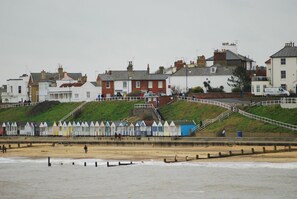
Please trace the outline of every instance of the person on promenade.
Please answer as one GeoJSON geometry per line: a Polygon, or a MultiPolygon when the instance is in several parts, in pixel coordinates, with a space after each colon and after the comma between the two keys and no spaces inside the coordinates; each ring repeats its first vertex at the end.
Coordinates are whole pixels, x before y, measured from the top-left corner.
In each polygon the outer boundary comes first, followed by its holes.
{"type": "Polygon", "coordinates": [[[86,144],[84,147],[85,154],[86,152],[87,154],[88,149],[86,144]]]}
{"type": "Polygon", "coordinates": [[[225,127],[222,132],[222,137],[225,137],[226,136],[226,132],[225,127]]]}

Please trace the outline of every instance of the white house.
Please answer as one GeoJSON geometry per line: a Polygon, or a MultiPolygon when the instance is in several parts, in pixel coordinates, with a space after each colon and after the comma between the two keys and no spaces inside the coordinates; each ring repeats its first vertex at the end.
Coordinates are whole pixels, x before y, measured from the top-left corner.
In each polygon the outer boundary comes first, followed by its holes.
{"type": "Polygon", "coordinates": [[[223,86],[225,92],[231,92],[232,88],[227,84],[228,80],[228,78],[231,78],[233,71],[236,67],[230,67],[232,66],[224,67],[220,65],[214,65],[210,67],[196,67],[190,68],[184,67],[179,70],[174,74],[169,77],[168,84],[171,88],[174,87],[182,92],[186,92],[191,88],[193,88],[199,86],[204,89],[205,92],[207,88],[204,88],[204,82],[208,82],[211,87],[215,88],[223,86]]]}
{"type": "Polygon", "coordinates": [[[47,81],[40,81],[39,84],[39,101],[41,102],[46,100],[51,101],[56,100],[62,102],[75,102],[88,101],[92,101],[96,100],[101,93],[101,88],[99,85],[98,87],[96,82],[80,82],[71,78],[71,77],[67,76],[66,72],[63,79],[59,80],[57,80],[55,84],[51,86],[51,83],[47,81]]]}
{"type": "Polygon", "coordinates": [[[271,76],[271,83],[272,87],[282,87],[292,93],[297,93],[297,47],[294,46],[294,43],[290,42],[291,43],[286,43],[284,47],[280,50],[271,56],[271,63],[270,67],[267,67],[267,75],[271,76]]]}
{"type": "Polygon", "coordinates": [[[23,102],[29,100],[29,93],[28,88],[29,76],[27,75],[23,75],[16,79],[9,79],[5,82],[7,82],[7,91],[2,93],[1,95],[2,97],[2,102],[5,103],[14,103],[23,102]]]}

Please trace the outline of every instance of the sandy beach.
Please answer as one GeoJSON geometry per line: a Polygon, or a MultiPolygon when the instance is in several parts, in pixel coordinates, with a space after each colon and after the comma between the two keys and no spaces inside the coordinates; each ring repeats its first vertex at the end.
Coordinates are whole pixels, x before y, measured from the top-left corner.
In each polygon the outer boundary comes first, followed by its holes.
{"type": "MultiPolygon", "coordinates": [[[[160,147],[145,145],[147,146],[111,146],[87,145],[88,149],[87,153],[85,153],[83,144],[74,144],[70,145],[58,144],[54,146],[49,144],[34,144],[31,146],[24,145],[19,148],[16,144],[11,144],[11,149],[8,148],[6,153],[0,153],[2,157],[18,157],[41,158],[49,157],[54,158],[88,158],[108,160],[146,161],[152,160],[159,161],[164,161],[164,158],[172,162],[176,157],[178,161],[185,161],[187,156],[190,161],[203,161],[210,162],[214,161],[218,162],[273,162],[277,163],[292,162],[297,162],[297,147],[292,147],[291,151],[272,153],[274,146],[265,146],[266,153],[263,153],[263,146],[239,146],[235,145],[231,146],[208,146],[186,147],[175,146],[169,147],[160,147]],[[219,152],[223,155],[228,155],[230,151],[234,154],[240,154],[242,149],[246,155],[240,155],[221,158],[207,158],[209,153],[211,157],[218,156],[219,152]],[[254,148],[255,152],[262,152],[257,154],[251,154],[251,149],[254,148]],[[196,155],[199,155],[199,160],[196,159],[196,155]]],[[[276,150],[282,150],[285,148],[280,146],[276,150]]]]}

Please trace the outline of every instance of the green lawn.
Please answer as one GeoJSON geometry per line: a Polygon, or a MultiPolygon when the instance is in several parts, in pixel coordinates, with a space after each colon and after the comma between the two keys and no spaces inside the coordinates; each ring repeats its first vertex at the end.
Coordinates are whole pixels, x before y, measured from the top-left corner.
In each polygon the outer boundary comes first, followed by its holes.
{"type": "Polygon", "coordinates": [[[292,133],[295,131],[289,130],[284,128],[269,124],[259,121],[247,118],[237,113],[234,113],[228,118],[222,121],[218,122],[215,123],[209,126],[201,132],[204,133],[221,132],[224,127],[227,131],[232,132],[242,131],[243,132],[259,132],[257,133],[269,132],[273,133],[284,132],[292,133]]]}
{"type": "Polygon", "coordinates": [[[246,111],[253,114],[269,118],[275,120],[280,121],[291,124],[297,125],[297,108],[293,109],[285,109],[280,107],[282,106],[278,105],[274,105],[272,106],[259,106],[249,107],[244,111],[246,111]]]}
{"type": "Polygon", "coordinates": [[[119,101],[97,102],[91,102],[86,104],[83,108],[81,114],[77,114],[77,116],[72,118],[67,119],[71,121],[73,120],[78,121],[104,121],[108,120],[111,121],[115,121],[122,120],[129,117],[132,110],[133,110],[134,104],[137,104],[144,103],[143,100],[141,101],[119,101]]]}
{"type": "Polygon", "coordinates": [[[27,121],[42,122],[47,121],[51,122],[60,120],[62,117],[66,115],[70,112],[81,103],[77,103],[71,102],[73,103],[61,103],[54,106],[47,110],[36,115],[28,114],[33,107],[20,107],[4,109],[0,109],[0,121],[3,122],[8,122],[6,121],[13,122],[29,122],[27,121]]]}
{"type": "Polygon", "coordinates": [[[193,120],[197,123],[199,123],[201,119],[202,120],[214,118],[225,111],[227,110],[225,109],[217,106],[202,104],[194,102],[188,102],[180,100],[169,105],[161,107],[159,110],[164,118],[166,119],[164,120],[193,120]]]}

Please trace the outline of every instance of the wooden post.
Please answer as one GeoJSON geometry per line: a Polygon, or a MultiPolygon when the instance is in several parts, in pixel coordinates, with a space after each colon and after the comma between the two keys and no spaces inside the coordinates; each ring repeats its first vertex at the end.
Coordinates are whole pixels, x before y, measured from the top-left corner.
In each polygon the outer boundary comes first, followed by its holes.
{"type": "Polygon", "coordinates": [[[177,156],[176,154],[174,161],[175,160],[176,163],[177,161],[177,156]]]}
{"type": "Polygon", "coordinates": [[[208,152],[207,157],[208,158],[210,158],[210,154],[208,152]]]}
{"type": "Polygon", "coordinates": [[[244,154],[244,150],[242,148],[241,150],[241,154],[243,155],[244,154]]]}
{"type": "Polygon", "coordinates": [[[74,161],[73,163],[72,161],[72,165],[75,165],[74,161]]]}
{"type": "Polygon", "coordinates": [[[229,151],[229,155],[232,156],[232,151],[229,151]]]}
{"type": "Polygon", "coordinates": [[[110,166],[108,161],[107,163],[107,167],[109,167],[110,166]]]}
{"type": "Polygon", "coordinates": [[[9,144],[8,148],[11,149],[11,145],[9,144]]]}
{"type": "Polygon", "coordinates": [[[20,148],[20,143],[18,143],[18,148],[20,148]]]}
{"type": "Polygon", "coordinates": [[[84,166],[87,166],[86,163],[87,162],[84,162],[84,166]]]}
{"type": "Polygon", "coordinates": [[[97,167],[97,162],[95,162],[95,167],[97,167]]]}
{"type": "Polygon", "coordinates": [[[164,163],[167,163],[166,159],[164,159],[164,163]]]}
{"type": "Polygon", "coordinates": [[[251,149],[251,150],[253,154],[255,153],[254,148],[251,149]]]}
{"type": "Polygon", "coordinates": [[[274,149],[275,152],[277,150],[277,146],[275,144],[274,149]]]}
{"type": "Polygon", "coordinates": [[[289,151],[291,151],[291,146],[289,144],[289,151]]]}
{"type": "Polygon", "coordinates": [[[50,167],[51,166],[50,157],[48,157],[48,167],[50,167]]]}
{"type": "Polygon", "coordinates": [[[196,155],[196,159],[199,159],[199,155],[196,155]]]}
{"type": "Polygon", "coordinates": [[[263,153],[267,152],[266,151],[265,147],[263,147],[263,153]]]}
{"type": "Polygon", "coordinates": [[[187,157],[186,155],[185,160],[188,161],[188,156],[187,157]]]}

